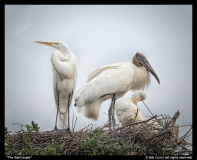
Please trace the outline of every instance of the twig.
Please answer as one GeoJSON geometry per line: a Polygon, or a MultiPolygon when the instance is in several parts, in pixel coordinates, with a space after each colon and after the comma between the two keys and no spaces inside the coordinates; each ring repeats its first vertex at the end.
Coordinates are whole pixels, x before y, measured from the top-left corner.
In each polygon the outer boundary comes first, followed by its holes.
{"type": "Polygon", "coordinates": [[[171,119],[170,125],[173,126],[174,126],[175,123],[177,118],[178,118],[180,114],[179,110],[178,110],[171,119]]]}
{"type": "Polygon", "coordinates": [[[185,133],[182,137],[181,144],[182,142],[186,137],[192,128],[192,125],[191,128],[186,132],[188,133],[185,133]]]}
{"type": "MultiPolygon", "coordinates": [[[[96,146],[99,155],[100,154],[99,150],[104,150],[104,154],[108,154],[106,148],[106,144],[113,148],[114,147],[124,147],[124,143],[128,146],[123,150],[118,150],[114,152],[109,150],[110,154],[121,155],[166,155],[189,154],[193,154],[189,147],[192,147],[192,143],[189,143],[188,139],[192,132],[193,126],[189,127],[187,131],[183,136],[179,138],[174,131],[175,126],[169,125],[165,128],[164,126],[158,126],[154,122],[161,120],[169,124],[173,123],[173,119],[168,116],[160,116],[155,115],[144,121],[136,122],[121,126],[119,124],[115,124],[116,129],[109,131],[107,127],[109,123],[104,124],[104,126],[98,126],[98,130],[106,130],[100,134],[95,134],[91,139],[88,133],[93,130],[97,126],[90,124],[85,127],[79,131],[73,132],[59,132],[55,133],[50,131],[40,132],[23,132],[12,134],[5,132],[5,143],[6,151],[13,148],[16,153],[26,154],[25,147],[29,147],[29,151],[33,154],[39,154],[40,152],[49,154],[45,152],[49,147],[55,147],[57,146],[51,146],[56,142],[59,144],[63,144],[63,149],[58,151],[58,145],[56,154],[71,155],[91,155],[96,146]],[[157,120],[152,120],[152,123],[147,122],[156,117],[157,116],[157,120]],[[101,141],[94,141],[94,137],[96,140],[97,138],[101,141]],[[87,146],[87,144],[92,146],[87,146]]],[[[75,121],[73,117],[73,130],[75,130],[76,120],[77,122],[77,116],[75,121]]],[[[177,131],[179,130],[179,125],[173,124],[177,126],[176,127],[177,131]]],[[[22,126],[21,130],[24,125],[18,124],[22,126]]],[[[9,152],[5,153],[9,155],[9,152]]],[[[138,112],[139,115],[139,109],[138,112]]]]}
{"type": "Polygon", "coordinates": [[[138,109],[137,107],[137,112],[135,116],[134,121],[134,123],[138,114],[138,109]]]}
{"type": "Polygon", "coordinates": [[[17,123],[12,124],[15,125],[16,124],[21,125],[21,132],[22,130],[23,125],[25,128],[26,126],[25,125],[17,123]]]}
{"type": "Polygon", "coordinates": [[[83,130],[93,124],[89,124],[89,125],[80,130],[79,132],[83,131],[83,130]]]}
{"type": "Polygon", "coordinates": [[[130,123],[121,127],[116,129],[115,131],[119,130],[128,126],[135,124],[145,123],[151,120],[152,119],[157,117],[157,115],[154,116],[146,120],[137,122],[130,123]]]}
{"type": "MultiPolygon", "coordinates": [[[[146,107],[152,115],[153,116],[154,116],[145,103],[142,101],[146,107]]],[[[155,118],[156,120],[156,117],[155,118]]]]}

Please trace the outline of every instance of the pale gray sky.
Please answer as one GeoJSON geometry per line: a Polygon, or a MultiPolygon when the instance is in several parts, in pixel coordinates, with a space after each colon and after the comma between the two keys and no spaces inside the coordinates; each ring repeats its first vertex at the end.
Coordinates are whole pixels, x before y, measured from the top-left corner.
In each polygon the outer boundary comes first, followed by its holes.
{"type": "MultiPolygon", "coordinates": [[[[76,55],[78,66],[78,77],[76,91],[85,84],[89,74],[97,68],[105,65],[123,61],[131,61],[136,52],[141,52],[145,55],[157,74],[161,82],[160,86],[151,74],[151,83],[149,87],[146,91],[147,97],[145,103],[153,113],[158,115],[163,114],[171,116],[178,110],[180,111],[180,116],[177,121],[178,124],[185,124],[192,123],[192,5],[6,5],[5,8],[5,125],[10,130],[14,132],[20,130],[20,126],[14,125],[12,123],[30,124],[32,120],[40,126],[42,131],[53,130],[55,122],[56,110],[53,94],[51,55],[54,49],[46,46],[35,43],[35,41],[63,41],[68,44],[72,52],[76,55]]],[[[77,118],[76,131],[91,123],[101,125],[107,122],[108,118],[106,114],[110,104],[110,99],[102,104],[98,121],[93,121],[84,117],[82,113],[77,113],[77,109],[73,107],[74,101],[72,103],[70,118],[72,122],[73,113],[77,118]]],[[[142,102],[137,103],[143,114],[149,116],[151,115],[142,102]]],[[[130,97],[132,93],[130,91],[123,97],[130,97]]]]}

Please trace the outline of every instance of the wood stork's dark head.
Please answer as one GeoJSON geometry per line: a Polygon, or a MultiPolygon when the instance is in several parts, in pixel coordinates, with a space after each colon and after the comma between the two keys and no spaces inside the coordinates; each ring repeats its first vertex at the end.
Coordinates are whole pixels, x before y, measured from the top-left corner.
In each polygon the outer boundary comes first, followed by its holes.
{"type": "Polygon", "coordinates": [[[159,84],[160,84],[160,81],[156,73],[146,58],[142,53],[137,52],[134,56],[132,60],[133,64],[134,64],[138,67],[142,67],[141,66],[145,67],[147,71],[151,73],[156,79],[159,84]]]}

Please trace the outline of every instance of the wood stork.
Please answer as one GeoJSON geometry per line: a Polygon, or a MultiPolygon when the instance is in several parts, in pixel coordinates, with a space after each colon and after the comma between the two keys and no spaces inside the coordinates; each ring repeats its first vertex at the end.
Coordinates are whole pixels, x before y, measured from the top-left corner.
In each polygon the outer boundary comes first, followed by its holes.
{"type": "Polygon", "coordinates": [[[145,118],[143,114],[141,112],[139,107],[138,109],[137,102],[142,101],[144,101],[146,98],[146,94],[142,90],[138,90],[134,92],[133,93],[131,97],[132,98],[123,98],[116,101],[115,105],[116,115],[118,119],[119,122],[123,124],[133,123],[134,122],[141,121],[145,120],[145,118]]]}
{"type": "MultiPolygon", "coordinates": [[[[115,105],[116,115],[118,119],[119,122],[124,125],[130,123],[141,121],[142,121],[146,120],[145,116],[142,113],[140,109],[137,105],[138,102],[140,101],[144,101],[146,98],[146,94],[145,92],[141,90],[136,90],[138,91],[134,91],[131,97],[132,98],[123,98],[116,101],[115,105]]],[[[149,124],[150,124],[149,128],[151,132],[157,132],[159,131],[157,130],[162,128],[157,121],[153,121],[151,120],[146,123],[149,124]],[[151,125],[152,123],[154,125],[151,125]]]]}
{"type": "Polygon", "coordinates": [[[97,121],[99,115],[100,107],[103,102],[112,98],[110,107],[108,111],[109,117],[109,122],[111,122],[111,113],[114,121],[114,105],[116,99],[121,97],[130,90],[137,90],[142,89],[142,90],[150,84],[150,76],[149,72],[154,76],[160,85],[160,80],[150,64],[146,58],[142,53],[137,52],[134,56],[131,62],[121,62],[109,65],[103,66],[99,68],[94,71],[88,76],[87,83],[78,90],[75,95],[75,104],[79,111],[84,107],[84,113],[86,117],[97,121]]]}
{"type": "Polygon", "coordinates": [[[64,129],[68,118],[68,131],[70,131],[69,120],[69,108],[71,104],[72,98],[73,100],[73,95],[75,91],[77,80],[77,63],[75,55],[72,53],[70,49],[66,43],[60,41],[52,42],[48,42],[36,41],[36,43],[43,44],[52,47],[56,48],[58,50],[53,51],[51,58],[53,75],[53,85],[54,97],[57,109],[56,119],[55,123],[55,127],[54,130],[57,130],[57,115],[59,111],[59,118],[61,123],[61,127],[64,129]]]}
{"type": "MultiPolygon", "coordinates": [[[[124,125],[130,123],[147,120],[146,119],[145,117],[142,113],[137,105],[137,102],[142,101],[144,101],[146,98],[146,94],[145,92],[141,90],[136,90],[138,91],[134,91],[131,97],[132,98],[126,98],[118,99],[115,104],[116,115],[118,119],[118,121],[124,125]]],[[[145,123],[149,124],[147,128],[151,131],[150,132],[156,133],[160,132],[158,131],[164,128],[163,127],[159,122],[158,120],[151,120],[145,123]]],[[[178,137],[179,131],[178,125],[176,124],[174,124],[171,128],[171,132],[173,137],[178,137]]]]}

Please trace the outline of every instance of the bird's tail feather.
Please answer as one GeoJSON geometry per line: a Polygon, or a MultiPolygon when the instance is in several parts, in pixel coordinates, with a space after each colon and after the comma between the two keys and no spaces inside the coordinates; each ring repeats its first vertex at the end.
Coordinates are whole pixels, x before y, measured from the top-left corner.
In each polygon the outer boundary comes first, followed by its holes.
{"type": "Polygon", "coordinates": [[[101,104],[103,101],[103,99],[100,99],[96,100],[92,102],[85,103],[84,111],[84,115],[88,118],[95,120],[97,120],[99,116],[100,108],[101,104]]]}
{"type": "Polygon", "coordinates": [[[83,111],[84,110],[84,106],[80,107],[77,106],[77,113],[79,113],[83,111]]]}
{"type": "Polygon", "coordinates": [[[75,101],[75,106],[81,106],[79,107],[83,106],[83,105],[85,102],[83,98],[85,97],[81,96],[83,97],[80,97],[82,91],[83,93],[84,89],[88,86],[84,85],[83,87],[79,89],[75,95],[75,99],[74,97],[75,101]]]}

